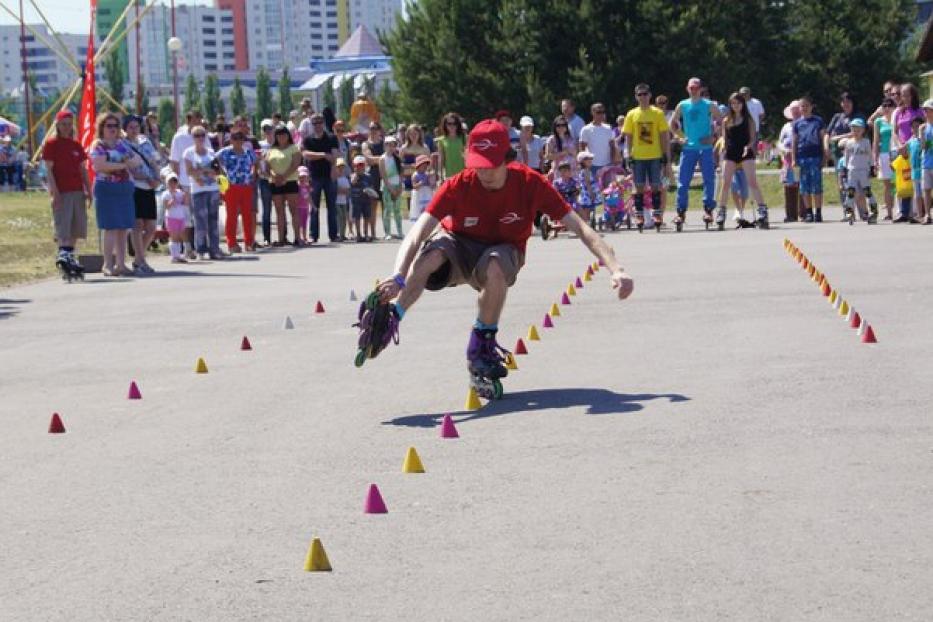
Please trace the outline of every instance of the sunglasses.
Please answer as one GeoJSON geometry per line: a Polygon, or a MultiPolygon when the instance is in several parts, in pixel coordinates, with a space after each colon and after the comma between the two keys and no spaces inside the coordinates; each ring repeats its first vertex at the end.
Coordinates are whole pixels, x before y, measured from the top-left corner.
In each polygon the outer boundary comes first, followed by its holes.
{"type": "Polygon", "coordinates": [[[112,129],[119,129],[119,124],[115,123],[105,123],[103,128],[112,129]]]}
{"type": "Polygon", "coordinates": [[[243,141],[245,140],[245,136],[241,135],[233,135],[231,138],[232,141],[243,141]]]}
{"type": "Polygon", "coordinates": [[[205,138],[206,136],[205,134],[197,133],[198,134],[193,134],[193,137],[197,139],[200,138],[205,138]]]}
{"type": "Polygon", "coordinates": [[[312,125],[322,125],[325,123],[322,121],[312,121],[312,125]]]}
{"type": "Polygon", "coordinates": [[[568,124],[564,123],[559,123],[561,124],[557,124],[554,126],[558,128],[562,127],[564,128],[568,127],[568,124]]]}
{"type": "Polygon", "coordinates": [[[638,92],[640,93],[636,93],[636,97],[645,97],[650,96],[650,92],[638,92]]]}
{"type": "Polygon", "coordinates": [[[457,122],[453,121],[449,121],[445,123],[448,126],[455,126],[455,127],[459,125],[457,122]]]}

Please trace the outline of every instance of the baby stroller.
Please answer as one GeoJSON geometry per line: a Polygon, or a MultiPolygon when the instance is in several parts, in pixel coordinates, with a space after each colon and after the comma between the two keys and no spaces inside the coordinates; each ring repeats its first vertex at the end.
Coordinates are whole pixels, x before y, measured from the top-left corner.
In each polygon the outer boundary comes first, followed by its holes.
{"type": "Polygon", "coordinates": [[[602,213],[596,224],[600,231],[609,230],[616,231],[624,224],[626,228],[631,229],[632,223],[631,214],[626,208],[625,194],[631,187],[631,180],[623,166],[609,166],[600,171],[599,181],[602,189],[603,201],[603,208],[602,213]]]}

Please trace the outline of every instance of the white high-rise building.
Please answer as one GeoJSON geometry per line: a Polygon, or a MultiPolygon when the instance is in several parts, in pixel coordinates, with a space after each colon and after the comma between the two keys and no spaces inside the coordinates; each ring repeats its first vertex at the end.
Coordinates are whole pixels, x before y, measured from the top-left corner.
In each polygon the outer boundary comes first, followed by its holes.
{"type": "MultiPolygon", "coordinates": [[[[62,59],[39,38],[27,30],[26,41],[27,66],[30,74],[34,76],[37,88],[50,94],[70,88],[79,77],[69,64],[62,59]]],[[[0,92],[7,94],[14,90],[21,90],[23,83],[21,64],[20,25],[0,25],[0,92]]],[[[87,52],[87,34],[58,34],[77,66],[83,68],[87,52]]],[[[57,43],[54,35],[42,24],[32,24],[28,27],[39,32],[42,38],[54,45],[57,43]]],[[[103,80],[103,69],[99,66],[96,72],[96,78],[99,83],[103,80]]]]}
{"type": "Polygon", "coordinates": [[[394,26],[398,15],[402,13],[403,7],[403,0],[349,0],[350,33],[360,25],[365,26],[368,31],[378,38],[382,34],[391,30],[394,26]]]}
{"type": "MultiPolygon", "coordinates": [[[[179,83],[183,84],[189,74],[193,75],[201,83],[208,74],[234,70],[235,54],[232,11],[199,5],[175,5],[176,36],[182,41],[182,49],[177,54],[179,83]]],[[[172,57],[166,43],[172,35],[170,7],[164,3],[153,7],[141,20],[139,31],[140,52],[139,59],[140,74],[146,87],[163,87],[172,83],[172,57]]],[[[136,82],[136,53],[137,37],[134,29],[127,37],[130,78],[129,90],[134,90],[136,82]]]]}

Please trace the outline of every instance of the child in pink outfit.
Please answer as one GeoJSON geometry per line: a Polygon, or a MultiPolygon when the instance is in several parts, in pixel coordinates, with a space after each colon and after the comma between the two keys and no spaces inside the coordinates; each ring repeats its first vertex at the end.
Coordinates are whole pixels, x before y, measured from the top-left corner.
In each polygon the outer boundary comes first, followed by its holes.
{"type": "Polygon", "coordinates": [[[311,187],[308,167],[301,166],[297,169],[298,175],[298,198],[297,211],[299,230],[299,242],[303,245],[308,244],[307,231],[311,206],[311,187]]]}

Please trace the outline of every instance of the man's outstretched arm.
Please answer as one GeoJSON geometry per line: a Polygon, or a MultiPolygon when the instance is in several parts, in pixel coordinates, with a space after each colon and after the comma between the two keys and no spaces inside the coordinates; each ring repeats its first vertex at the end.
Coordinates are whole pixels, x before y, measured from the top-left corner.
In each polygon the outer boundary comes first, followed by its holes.
{"type": "Polygon", "coordinates": [[[393,275],[381,282],[377,287],[382,301],[387,302],[395,298],[402,287],[420,247],[436,228],[439,222],[435,217],[426,212],[421,214],[415,224],[409,231],[400,245],[396,258],[393,275]],[[397,277],[401,277],[400,283],[397,277]]]}
{"type": "Polygon", "coordinates": [[[568,230],[578,235],[582,243],[610,270],[612,287],[618,290],[619,299],[627,299],[635,289],[633,280],[618,263],[613,250],[602,238],[599,234],[590,227],[574,212],[570,212],[561,220],[568,230]]]}

